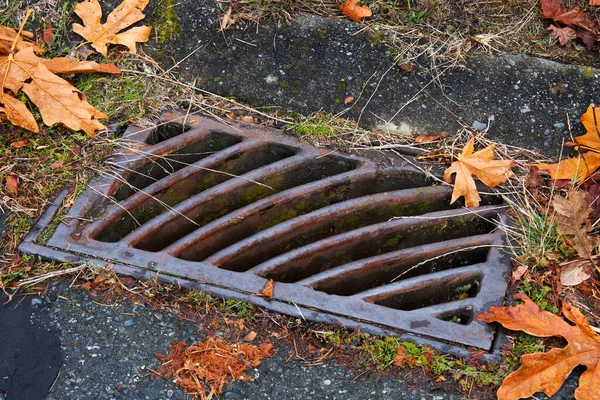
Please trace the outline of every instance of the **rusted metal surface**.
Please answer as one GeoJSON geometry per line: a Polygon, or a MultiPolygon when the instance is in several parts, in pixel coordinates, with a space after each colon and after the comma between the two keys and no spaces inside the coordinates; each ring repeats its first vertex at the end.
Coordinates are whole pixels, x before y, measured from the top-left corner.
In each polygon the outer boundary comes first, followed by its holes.
{"type": "Polygon", "coordinates": [[[407,165],[384,166],[364,157],[317,149],[275,130],[240,124],[228,125],[206,118],[168,114],[156,129],[129,129],[124,135],[127,145],[111,162],[113,169],[97,180],[76,201],[71,210],[46,243],[37,243],[40,232],[49,225],[60,200],[41,219],[21,247],[21,251],[72,262],[90,260],[113,266],[117,272],[141,278],[156,275],[166,281],[178,281],[183,287],[195,287],[223,296],[242,299],[281,312],[348,326],[379,334],[392,334],[426,343],[443,350],[464,354],[468,346],[494,353],[495,329],[474,319],[474,315],[502,302],[506,291],[505,275],[509,270],[508,257],[500,249],[504,241],[494,222],[502,218],[500,200],[490,197],[476,210],[448,205],[452,188],[431,185],[422,172],[407,165]],[[259,296],[269,278],[276,281],[271,301],[259,296]]]}

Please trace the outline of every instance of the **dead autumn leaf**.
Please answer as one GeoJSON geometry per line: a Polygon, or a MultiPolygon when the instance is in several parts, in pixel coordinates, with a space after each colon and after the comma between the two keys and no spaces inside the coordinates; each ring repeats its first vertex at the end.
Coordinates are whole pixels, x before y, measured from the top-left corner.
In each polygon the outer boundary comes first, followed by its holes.
{"type": "Polygon", "coordinates": [[[586,130],[586,134],[575,138],[575,141],[580,145],[585,147],[585,148],[600,152],[600,106],[596,106],[595,104],[591,104],[586,111],[581,117],[580,120],[586,130]]]}
{"type": "Polygon", "coordinates": [[[569,27],[558,27],[554,25],[550,25],[548,30],[552,31],[550,33],[550,37],[551,41],[558,41],[562,46],[566,46],[571,44],[571,42],[577,38],[576,32],[573,28],[569,27]]]}
{"type": "Polygon", "coordinates": [[[512,174],[510,168],[514,166],[514,162],[510,160],[494,160],[493,145],[474,153],[474,138],[471,138],[456,161],[444,172],[444,180],[451,184],[451,175],[456,174],[451,204],[455,202],[459,197],[464,196],[465,198],[466,207],[478,207],[481,199],[477,190],[475,182],[472,175],[476,176],[487,186],[492,188],[506,181],[512,174]]]}
{"type": "Polygon", "coordinates": [[[561,267],[560,276],[560,281],[563,286],[574,286],[578,285],[591,277],[591,276],[587,271],[588,266],[591,261],[589,260],[577,260],[561,267]]]}
{"type": "Polygon", "coordinates": [[[590,0],[589,3],[589,5],[594,6],[600,6],[600,0],[590,0]]]}
{"type": "Polygon", "coordinates": [[[547,19],[551,19],[559,23],[570,26],[586,27],[590,28],[590,23],[587,18],[586,13],[578,7],[568,10],[561,8],[562,0],[541,0],[542,14],[542,18],[547,19]]]}
{"type": "Polygon", "coordinates": [[[506,378],[497,393],[499,400],[510,400],[530,397],[537,392],[543,392],[550,397],[556,393],[574,368],[582,364],[588,368],[579,378],[579,386],[575,391],[575,400],[590,400],[600,398],[600,380],[596,378],[600,367],[600,337],[592,330],[583,314],[577,309],[564,301],[562,310],[565,317],[572,322],[573,326],[558,316],[543,310],[524,294],[515,294],[514,299],[524,301],[524,304],[510,307],[493,306],[487,311],[477,316],[478,320],[485,322],[498,322],[508,329],[522,331],[534,336],[543,337],[560,336],[569,343],[563,348],[555,348],[545,353],[523,354],[521,367],[506,378]]]}
{"type": "Polygon", "coordinates": [[[548,171],[552,179],[557,180],[565,180],[569,181],[574,180],[579,183],[587,179],[600,165],[600,154],[593,152],[589,152],[578,155],[580,157],[569,158],[553,164],[535,164],[534,166],[542,170],[548,171]]]}
{"type": "Polygon", "coordinates": [[[251,331],[247,334],[245,335],[243,340],[247,342],[251,342],[252,341],[256,338],[257,334],[255,331],[251,331]]]}
{"type": "Polygon", "coordinates": [[[223,14],[220,25],[222,31],[226,30],[234,23],[234,19],[232,17],[232,7],[230,6],[227,11],[223,14]]]}
{"type": "Polygon", "coordinates": [[[269,279],[261,293],[263,296],[269,299],[272,299],[273,295],[274,287],[274,283],[273,279],[269,279]]]}
{"type": "Polygon", "coordinates": [[[422,135],[415,138],[415,142],[418,143],[427,143],[435,141],[441,138],[442,136],[442,134],[438,134],[434,135],[422,135]]]}
{"type": "Polygon", "coordinates": [[[346,105],[354,101],[354,96],[349,96],[345,98],[344,103],[346,105]]]}
{"type": "Polygon", "coordinates": [[[10,146],[16,149],[19,149],[24,147],[29,143],[29,139],[23,139],[18,141],[12,142],[11,141],[10,146]]]}
{"type": "Polygon", "coordinates": [[[339,6],[339,8],[343,14],[349,17],[352,21],[359,22],[363,18],[372,16],[372,13],[369,7],[361,6],[357,5],[361,0],[346,0],[343,4],[339,6]]]}
{"type": "Polygon", "coordinates": [[[8,175],[6,178],[6,182],[5,186],[7,191],[15,196],[19,195],[18,194],[18,176],[16,175],[8,175]]]}
{"type": "MultiPolygon", "coordinates": [[[[17,30],[4,26],[0,26],[0,55],[5,55],[10,53],[11,47],[14,41],[17,36],[17,30]]],[[[37,51],[39,50],[39,46],[34,43],[28,41],[23,38],[33,38],[33,34],[29,32],[23,31],[17,39],[15,46],[15,51],[19,51],[26,48],[32,48],[37,51]]]]}
{"type": "Polygon", "coordinates": [[[578,253],[582,257],[587,258],[591,255],[594,245],[593,241],[589,233],[593,228],[589,220],[589,216],[592,211],[591,207],[585,192],[571,189],[568,195],[568,200],[558,195],[553,196],[553,205],[556,215],[557,229],[560,234],[573,235],[574,246],[578,253]]]}
{"type": "Polygon", "coordinates": [[[84,25],[76,23],[72,25],[74,32],[80,35],[90,43],[94,49],[105,56],[107,55],[107,48],[108,44],[115,44],[127,46],[132,54],[136,54],[136,42],[146,42],[149,38],[150,33],[152,28],[147,26],[135,27],[119,34],[119,32],[146,17],[141,11],[147,6],[149,0],[125,0],[109,14],[104,24],[101,24],[102,10],[98,0],[84,0],[83,2],[76,5],[74,11],[81,19],[84,25]]]}

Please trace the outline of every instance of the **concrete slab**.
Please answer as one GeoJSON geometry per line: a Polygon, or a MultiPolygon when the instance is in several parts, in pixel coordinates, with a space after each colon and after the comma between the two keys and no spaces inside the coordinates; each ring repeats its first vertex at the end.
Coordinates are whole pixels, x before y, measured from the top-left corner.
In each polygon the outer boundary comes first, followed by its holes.
{"type": "MultiPolygon", "coordinates": [[[[574,135],[582,133],[578,119],[598,94],[594,84],[600,74],[600,70],[587,67],[573,66],[520,55],[494,56],[480,55],[470,59],[466,68],[449,70],[440,77],[441,86],[431,82],[428,59],[422,58],[413,73],[407,73],[394,66],[392,54],[381,42],[381,38],[366,32],[363,25],[347,21],[302,14],[293,25],[269,20],[241,31],[234,26],[223,32],[219,32],[219,16],[222,12],[214,0],[183,0],[173,5],[181,31],[161,45],[160,35],[145,46],[146,50],[159,60],[165,69],[174,68],[190,81],[197,78],[197,86],[221,95],[230,96],[256,107],[269,107],[306,114],[318,111],[337,113],[347,109],[346,117],[360,121],[364,126],[395,130],[402,133],[432,133],[457,130],[458,120],[483,130],[489,122],[488,137],[514,145],[540,150],[549,155],[557,154],[563,139],[569,138],[568,123],[570,119],[574,135]],[[344,100],[351,95],[356,100],[348,106],[344,105],[344,100]]],[[[150,12],[150,21],[164,19],[164,14],[150,12]]]]}

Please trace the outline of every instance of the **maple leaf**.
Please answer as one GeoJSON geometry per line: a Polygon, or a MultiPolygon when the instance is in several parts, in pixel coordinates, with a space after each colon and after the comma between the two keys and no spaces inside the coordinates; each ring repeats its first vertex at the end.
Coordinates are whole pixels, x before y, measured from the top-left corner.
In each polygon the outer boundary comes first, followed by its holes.
{"type": "Polygon", "coordinates": [[[361,6],[357,5],[361,0],[346,0],[343,4],[339,6],[339,8],[343,14],[349,17],[352,21],[359,22],[363,18],[372,16],[372,13],[369,7],[361,6]]]}
{"type": "Polygon", "coordinates": [[[58,77],[53,73],[85,73],[89,72],[120,73],[119,69],[112,64],[99,64],[87,61],[77,62],[72,62],[66,58],[46,59],[36,56],[34,46],[26,46],[20,50],[16,50],[20,32],[31,12],[28,11],[20,29],[13,37],[13,42],[7,55],[0,55],[0,120],[7,119],[14,124],[34,132],[39,132],[39,128],[32,113],[28,110],[26,105],[16,97],[22,90],[39,109],[45,124],[50,125],[61,123],[74,130],[83,130],[91,136],[98,130],[105,128],[97,119],[108,117],[93,107],[86,101],[85,96],[68,82],[58,77]]]}
{"type": "Polygon", "coordinates": [[[594,228],[589,220],[589,216],[592,211],[589,201],[585,192],[571,189],[567,199],[556,194],[553,198],[553,206],[556,213],[557,230],[560,234],[574,235],[574,246],[580,256],[586,258],[590,257],[594,246],[592,238],[587,234],[594,228]]]}
{"type": "Polygon", "coordinates": [[[34,50],[39,51],[39,47],[34,43],[26,41],[23,37],[33,38],[33,34],[29,32],[22,31],[20,35],[17,35],[18,31],[12,28],[0,25],[0,54],[9,54],[14,41],[16,40],[15,46],[14,50],[18,51],[30,47],[34,49],[34,50]]]}
{"type": "Polygon", "coordinates": [[[574,327],[558,316],[543,310],[524,294],[515,294],[514,299],[521,300],[525,303],[510,307],[493,306],[487,311],[477,316],[478,320],[485,322],[498,322],[508,329],[523,331],[533,336],[544,337],[560,336],[569,343],[563,348],[555,348],[545,353],[523,354],[521,367],[506,378],[497,393],[499,400],[510,400],[529,397],[538,392],[543,392],[550,397],[556,393],[574,368],[582,364],[588,368],[579,378],[579,386],[575,391],[575,399],[579,400],[596,399],[600,398],[600,380],[597,376],[600,372],[600,337],[595,334],[584,315],[578,309],[563,301],[562,311],[565,317],[572,322],[574,327]]]}
{"type": "Polygon", "coordinates": [[[535,164],[534,166],[542,170],[547,170],[552,178],[556,180],[564,179],[568,180],[575,179],[576,182],[581,182],[588,178],[600,165],[600,138],[599,134],[600,118],[600,108],[592,103],[580,119],[586,130],[586,134],[575,138],[578,148],[590,151],[580,154],[580,157],[566,159],[554,164],[535,164]]]}
{"type": "Polygon", "coordinates": [[[120,31],[141,20],[146,16],[141,12],[147,5],[150,0],[125,0],[115,9],[109,14],[104,24],[101,24],[102,10],[98,0],[86,0],[75,6],[74,11],[82,20],[84,25],[76,23],[72,25],[73,31],[86,39],[96,51],[106,56],[108,44],[115,44],[127,46],[132,54],[136,54],[136,42],[146,42],[149,38],[150,33],[152,28],[147,26],[135,27],[121,33],[120,31]]]}
{"type": "Polygon", "coordinates": [[[451,174],[456,174],[451,204],[455,202],[459,197],[464,196],[465,198],[466,207],[477,207],[481,200],[472,175],[476,176],[487,186],[492,188],[506,181],[512,174],[510,168],[514,166],[514,162],[510,160],[494,160],[493,148],[494,144],[489,146],[484,149],[474,153],[474,138],[471,138],[463,150],[457,161],[454,161],[444,174],[444,180],[451,184],[451,174]]]}
{"type": "Polygon", "coordinates": [[[590,28],[590,22],[588,21],[586,13],[578,7],[568,10],[561,7],[562,0],[541,0],[542,12],[542,18],[547,19],[551,19],[556,22],[571,26],[572,27],[576,26],[590,28]]]}
{"type": "Polygon", "coordinates": [[[576,31],[570,27],[564,27],[560,28],[554,25],[549,25],[551,26],[547,29],[551,31],[550,36],[551,41],[557,41],[563,46],[570,45],[572,41],[576,39],[577,37],[576,31]]]}
{"type": "Polygon", "coordinates": [[[561,265],[560,276],[560,281],[563,286],[575,286],[590,278],[591,276],[588,272],[587,266],[592,261],[588,260],[576,260],[565,265],[561,265]]]}

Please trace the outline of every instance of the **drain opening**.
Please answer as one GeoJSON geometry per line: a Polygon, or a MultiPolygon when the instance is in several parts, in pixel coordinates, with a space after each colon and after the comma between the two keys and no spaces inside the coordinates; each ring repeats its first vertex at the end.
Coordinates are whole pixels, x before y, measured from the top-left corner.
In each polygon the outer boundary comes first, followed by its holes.
{"type": "Polygon", "coordinates": [[[114,195],[116,201],[122,201],[153,183],[160,180],[177,171],[214,153],[241,142],[244,138],[220,132],[209,132],[203,139],[188,145],[170,154],[164,156],[160,155],[149,154],[145,156],[141,156],[140,165],[133,168],[129,168],[121,174],[124,182],[119,186],[114,195]]]}
{"type": "Polygon", "coordinates": [[[459,239],[428,245],[420,246],[362,260],[333,269],[298,282],[319,291],[334,295],[348,296],[394,282],[400,281],[437,272],[485,262],[490,248],[486,246],[494,239],[489,235],[482,235],[467,239],[459,239]],[[468,247],[480,247],[469,250],[468,247]]]}
{"type": "Polygon", "coordinates": [[[278,167],[274,166],[265,171],[256,171],[258,177],[244,176],[255,181],[243,180],[238,179],[230,185],[224,183],[214,188],[220,192],[213,192],[207,191],[193,197],[178,206],[177,211],[184,215],[175,214],[169,211],[168,221],[161,221],[160,226],[153,227],[151,232],[141,231],[131,243],[136,248],[148,251],[159,251],[186,235],[216,219],[231,212],[262,199],[285,190],[352,170],[361,164],[355,160],[334,156],[329,156],[324,158],[307,160],[296,166],[290,161],[292,168],[286,168],[285,164],[278,167]]]}
{"type": "Polygon", "coordinates": [[[461,325],[468,325],[472,322],[474,315],[472,307],[468,307],[464,308],[458,310],[447,312],[436,315],[436,319],[437,318],[444,321],[449,322],[455,323],[461,325]]]}
{"type": "Polygon", "coordinates": [[[180,135],[186,132],[190,131],[191,127],[189,124],[183,125],[182,123],[174,122],[169,122],[167,123],[159,124],[156,128],[152,129],[145,142],[145,144],[150,145],[155,145],[164,141],[180,135]]]}
{"type": "Polygon", "coordinates": [[[140,204],[129,210],[118,221],[109,225],[96,236],[97,240],[105,242],[115,242],[120,240],[139,226],[186,200],[195,195],[235,177],[295,155],[298,150],[284,145],[270,143],[257,149],[249,149],[243,148],[231,154],[219,163],[207,166],[211,170],[196,168],[192,165],[185,178],[148,197],[141,193],[146,199],[140,204]]]}
{"type": "Polygon", "coordinates": [[[493,223],[471,215],[430,220],[428,215],[422,215],[405,224],[406,219],[371,225],[351,232],[330,237],[311,243],[303,236],[295,236],[294,240],[284,245],[297,249],[284,256],[280,256],[291,251],[279,243],[280,238],[265,232],[264,236],[271,236],[273,240],[264,240],[260,246],[236,246],[229,255],[227,249],[210,257],[206,260],[222,268],[237,271],[243,271],[250,268],[260,276],[280,282],[292,283],[329,269],[364,258],[420,245],[491,232],[495,227],[493,223]]]}
{"type": "MultiPolygon", "coordinates": [[[[421,174],[399,171],[395,171],[389,174],[372,173],[336,181],[324,186],[319,190],[301,190],[274,198],[268,198],[264,202],[246,210],[230,216],[227,220],[219,221],[219,226],[201,231],[189,240],[183,240],[181,246],[176,243],[172,246],[177,250],[168,253],[179,258],[191,261],[202,261],[214,253],[257,233],[281,223],[307,214],[325,207],[362,197],[385,192],[426,186],[428,183],[421,174]]],[[[393,211],[394,206],[390,205],[387,211],[379,210],[381,220],[388,219],[396,215],[389,215],[389,211],[393,211]]],[[[357,220],[361,218],[357,214],[353,219],[357,220]]]]}
{"type": "Polygon", "coordinates": [[[464,299],[476,297],[479,292],[482,276],[478,273],[472,273],[461,276],[455,276],[437,280],[427,280],[425,286],[421,281],[418,287],[403,288],[397,292],[393,291],[370,297],[365,297],[365,300],[386,307],[406,311],[410,311],[422,308],[464,299]]]}

